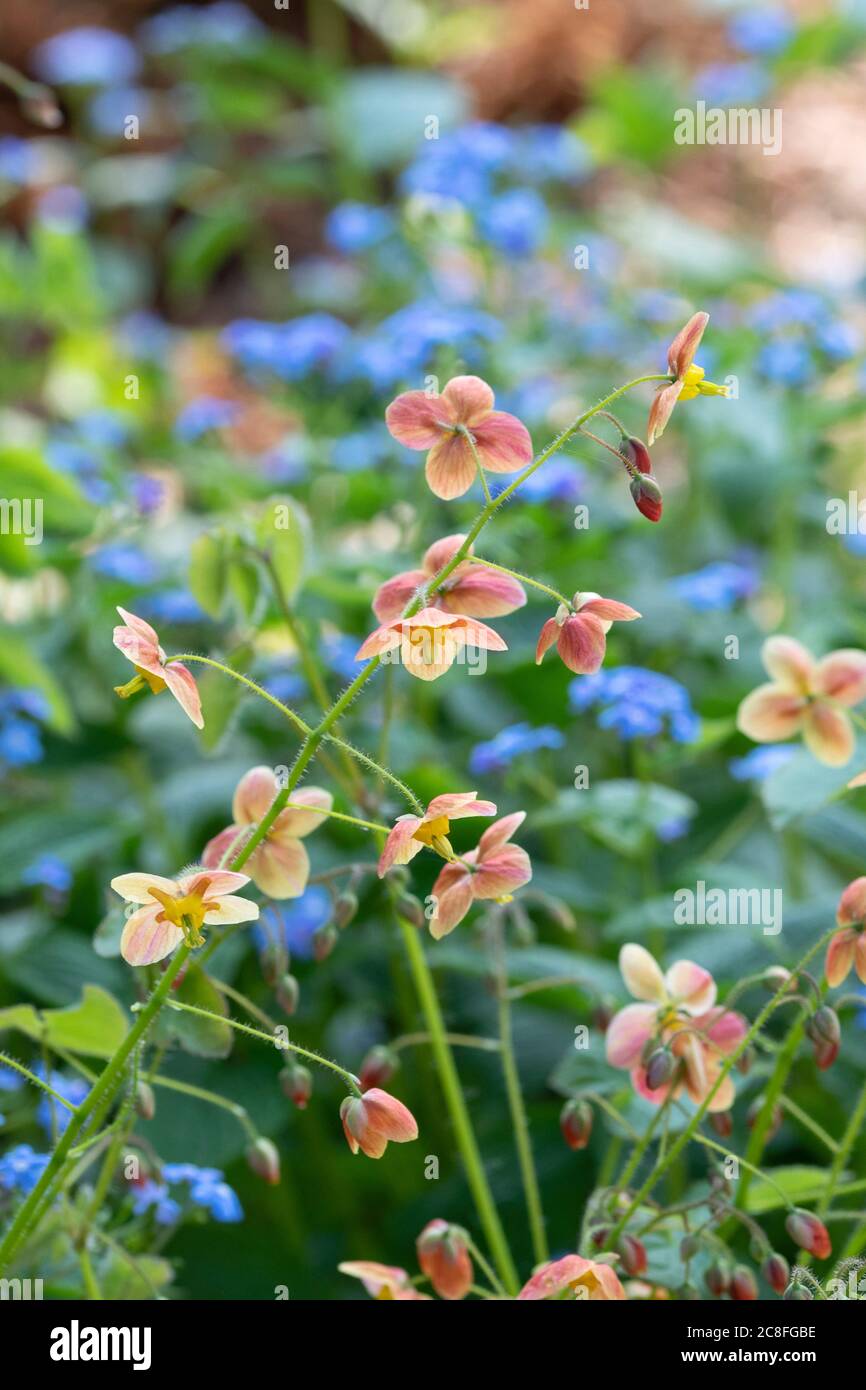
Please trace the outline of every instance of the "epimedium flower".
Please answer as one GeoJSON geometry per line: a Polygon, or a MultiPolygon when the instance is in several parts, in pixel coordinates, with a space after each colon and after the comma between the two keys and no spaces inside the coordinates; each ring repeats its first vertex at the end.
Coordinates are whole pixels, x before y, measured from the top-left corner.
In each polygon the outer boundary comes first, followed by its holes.
{"type": "MultiPolygon", "coordinates": [[[[615,1015],[606,1034],[606,1053],[609,1064],[630,1071],[634,1088],[643,1097],[659,1104],[671,1091],[675,1098],[684,1088],[695,1104],[701,1104],[715,1085],[724,1057],[734,1051],[747,1033],[746,1021],[738,1014],[715,1006],[716,986],[711,973],[689,960],[677,960],[664,975],[649,951],[636,943],[627,943],[619,955],[620,970],[629,992],[640,1002],[626,1006],[615,1015]]],[[[729,1073],[714,1096],[708,1109],[716,1113],[729,1109],[735,1097],[734,1083],[729,1073]]]]}
{"type": "Polygon", "coordinates": [[[430,920],[431,935],[438,940],[451,932],[464,918],[475,900],[509,901],[515,891],[530,881],[532,872],[529,856],[521,847],[510,843],[511,837],[525,819],[525,812],[520,811],[497,820],[482,834],[477,847],[444,866],[434,883],[432,893],[436,909],[430,920]]]}
{"type": "Polygon", "coordinates": [[[756,688],[742,701],[737,714],[737,728],[758,743],[779,742],[801,732],[808,748],[819,761],[830,766],[843,766],[854,752],[855,738],[851,719],[845,710],[866,699],[866,652],[855,649],[839,649],[818,661],[796,639],[777,634],[766,641],[762,649],[762,661],[772,680],[756,688]]]}
{"type": "Polygon", "coordinates": [[[446,1300],[454,1301],[463,1299],[469,1291],[473,1282],[473,1267],[468,1248],[468,1238],[465,1230],[438,1217],[427,1223],[418,1238],[416,1244],[419,1265],[423,1273],[429,1278],[436,1293],[446,1300]]]}
{"type": "MultiPolygon", "coordinates": [[[[314,786],[295,791],[291,797],[292,805],[281,811],[263,839],[250,856],[246,866],[253,881],[267,896],[276,899],[297,898],[303,894],[309,877],[310,867],[308,854],[301,841],[319,826],[332,806],[333,798],[329,792],[314,786]]],[[[246,829],[250,830],[261,822],[280,790],[276,775],[270,766],[256,766],[246,773],[238,784],[234,794],[232,809],[233,822],[210,841],[204,849],[203,862],[207,867],[218,867],[225,855],[246,829]]]]}
{"type": "Polygon", "coordinates": [[[408,864],[425,846],[433,849],[447,860],[454,860],[454,854],[448,839],[451,821],[472,816],[491,816],[496,814],[496,805],[488,801],[478,800],[475,791],[440,795],[430,802],[423,816],[405,815],[398,818],[387,838],[378,863],[377,873],[380,878],[395,864],[408,864]]]}
{"type": "Polygon", "coordinates": [[[602,665],[606,648],[606,635],[614,621],[632,621],[642,616],[638,611],[621,602],[604,598],[594,592],[574,593],[570,609],[561,604],[555,616],[545,622],[538,640],[536,652],[536,664],[540,664],[549,648],[555,643],[559,654],[566,666],[577,674],[594,674],[602,665]]]}
{"type": "Polygon", "coordinates": [[[192,674],[183,663],[175,661],[168,662],[156,632],[146,621],[118,606],[117,610],[125,624],[114,627],[113,643],[134,665],[137,675],[126,684],[115,688],[116,693],[123,698],[129,697],[147,685],[154,695],[168,688],[197,729],[204,726],[198,689],[192,674]]]}
{"type": "Polygon", "coordinates": [[[421,1292],[414,1288],[407,1271],[399,1267],[388,1266],[374,1261],[351,1261],[340,1263],[338,1267],[340,1273],[360,1280],[372,1298],[382,1301],[430,1301],[430,1295],[421,1292]]]}
{"type": "Polygon", "coordinates": [[[836,987],[846,979],[852,966],[861,982],[866,984],[866,877],[858,877],[845,888],[838,903],[836,919],[840,929],[830,940],[825,957],[825,977],[829,986],[836,987]]]}
{"type": "Polygon", "coordinates": [[[341,1104],[340,1114],[346,1139],[353,1154],[360,1152],[371,1158],[381,1158],[389,1142],[408,1142],[418,1138],[418,1128],[414,1116],[401,1102],[380,1088],[374,1087],[364,1092],[362,1096],[347,1096],[341,1104]]]}
{"type": "Polygon", "coordinates": [[[502,651],[507,650],[507,645],[494,630],[474,618],[444,612],[440,609],[428,606],[411,617],[402,618],[383,624],[367,637],[356,653],[356,660],[364,660],[390,652],[397,654],[410,675],[429,681],[436,679],[451,667],[462,648],[502,651]]]}
{"type": "MultiPolygon", "coordinates": [[[[468,557],[459,563],[440,587],[429,596],[426,606],[474,618],[500,617],[511,613],[526,604],[526,594],[521,584],[513,578],[479,564],[473,564],[468,557]]],[[[380,586],[373,600],[373,610],[380,623],[390,623],[401,616],[411,600],[450,562],[465,540],[465,535],[455,534],[443,538],[431,545],[424,554],[420,569],[406,571],[395,576],[380,586]]]]}
{"type": "Polygon", "coordinates": [[[609,1264],[589,1260],[573,1253],[543,1265],[523,1287],[517,1297],[519,1301],[553,1300],[558,1301],[626,1301],[626,1294],[616,1272],[609,1264]]]}
{"type": "Polygon", "coordinates": [[[462,496],[471,486],[477,474],[476,455],[482,467],[492,472],[505,473],[516,471],[532,461],[532,447],[529,433],[521,421],[509,413],[494,410],[494,393],[488,384],[476,376],[458,376],[451,380],[439,396],[419,389],[401,394],[387,408],[385,418],[388,429],[394,438],[411,449],[428,450],[425,471],[428,484],[435,495],[447,501],[462,496]]]}
{"type": "Polygon", "coordinates": [[[202,925],[225,925],[257,920],[259,913],[258,905],[233,893],[250,882],[247,875],[226,870],[217,870],[195,867],[174,880],[144,872],[127,873],[111,879],[111,887],[128,902],[140,905],[128,918],[121,937],[121,953],[126,962],[136,967],[151,964],[169,955],[184,939],[192,947],[203,945],[202,925]]]}
{"type": "Polygon", "coordinates": [[[663,432],[677,402],[695,398],[698,394],[728,396],[728,387],[704,380],[704,369],[694,364],[693,360],[710,317],[703,311],[694,314],[673,340],[668,349],[668,363],[672,381],[657,390],[650,408],[647,435],[647,442],[650,446],[663,432]]]}

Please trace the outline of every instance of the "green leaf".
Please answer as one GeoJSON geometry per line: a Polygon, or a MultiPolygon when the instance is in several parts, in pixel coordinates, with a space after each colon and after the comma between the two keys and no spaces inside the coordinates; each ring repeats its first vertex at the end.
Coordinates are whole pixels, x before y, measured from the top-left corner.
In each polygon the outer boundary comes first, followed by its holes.
{"type": "MultiPolygon", "coordinates": [[[[242,700],[251,693],[238,681],[232,679],[219,672],[204,667],[204,675],[198,679],[204,720],[204,727],[200,735],[203,747],[209,752],[217,747],[227,731],[242,700]]],[[[227,657],[227,665],[242,672],[252,658],[252,648],[246,644],[232,650],[227,657]]]]}
{"type": "Polygon", "coordinates": [[[269,499],[257,524],[256,535],[258,544],[267,555],[275,570],[286,599],[290,602],[295,596],[300,584],[309,547],[310,527],[307,515],[295,500],[284,497],[269,499]]]}
{"type": "Polygon", "coordinates": [[[781,829],[821,809],[843,793],[848,781],[866,765],[866,738],[859,736],[853,758],[843,767],[830,767],[820,763],[805,749],[797,750],[792,757],[761,784],[761,795],[774,829],[781,829]]]}
{"type": "MultiPolygon", "coordinates": [[[[184,1050],[196,1056],[213,1059],[224,1059],[231,1052],[233,1041],[233,1028],[217,1019],[205,1019],[193,1014],[168,1010],[166,1016],[170,1029],[184,1050]]],[[[181,1002],[224,1016],[228,1015],[228,1008],[225,1000],[202,969],[193,963],[189,968],[176,992],[176,998],[181,1002]]]]}
{"type": "Polygon", "coordinates": [[[194,597],[204,611],[214,618],[219,617],[225,597],[228,575],[224,538],[218,533],[203,533],[192,545],[189,575],[190,588],[194,597]]]}
{"type": "Polygon", "coordinates": [[[173,293],[186,297],[195,296],[203,290],[213,275],[235,250],[242,245],[249,230],[249,213],[232,205],[214,210],[205,215],[188,217],[175,231],[171,239],[169,281],[173,293]]]}
{"type": "Polygon", "coordinates": [[[46,698],[49,714],[48,721],[53,729],[60,734],[69,735],[75,727],[74,715],[63,690],[49,669],[30,648],[24,639],[5,631],[0,636],[0,681],[16,687],[36,689],[46,698]]]}
{"type": "Polygon", "coordinates": [[[580,826],[585,832],[611,849],[628,857],[639,857],[650,836],[654,837],[666,823],[692,818],[697,809],[695,802],[678,791],[659,784],[619,778],[582,790],[570,789],[560,794],[553,805],[534,817],[535,829],[566,824],[580,826]]]}
{"type": "MultiPolygon", "coordinates": [[[[816,1166],[800,1165],[791,1165],[764,1170],[776,1186],[761,1179],[755,1179],[747,1194],[746,1209],[753,1214],[761,1214],[786,1205],[777,1188],[781,1188],[787,1198],[795,1205],[807,1204],[817,1199],[827,1187],[827,1170],[816,1166]]],[[[847,1180],[851,1174],[844,1174],[842,1180],[847,1180]]]]}
{"type": "Polygon", "coordinates": [[[99,1280],[103,1299],[115,1301],[139,1301],[152,1297],[151,1289],[161,1290],[170,1284],[174,1276],[174,1271],[170,1262],[158,1256],[146,1254],[124,1258],[112,1249],[107,1266],[99,1269],[99,1280]]]}
{"type": "Polygon", "coordinates": [[[19,1005],[0,1011],[0,1028],[14,1028],[36,1041],[44,1040],[47,1044],[73,1053],[108,1059],[114,1054],[126,1035],[128,1025],[126,1014],[114,998],[99,986],[84,985],[81,1002],[67,1008],[39,1012],[29,1005],[19,1005]]]}

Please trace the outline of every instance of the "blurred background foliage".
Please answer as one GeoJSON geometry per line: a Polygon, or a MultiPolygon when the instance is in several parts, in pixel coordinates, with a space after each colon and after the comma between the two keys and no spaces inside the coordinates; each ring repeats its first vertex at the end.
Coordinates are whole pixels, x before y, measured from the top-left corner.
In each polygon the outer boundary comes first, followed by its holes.
{"type": "MultiPolygon", "coordinates": [[[[611,633],[603,681],[574,681],[553,656],[536,670],[533,647],[548,608],[535,600],[500,625],[509,646],[479,679],[460,666],[429,688],[394,672],[389,763],[422,797],[474,785],[505,812],[524,807],[536,877],[512,915],[508,968],[513,984],[559,974],[566,982],[515,1007],[516,1043],[554,1250],[572,1249],[585,1199],[609,1160],[609,1125],[599,1113],[589,1150],[571,1154],[557,1132],[561,1098],[581,1086],[623,1100],[623,1076],[607,1068],[597,1025],[588,1052],[574,1051],[574,1028],[624,998],[614,960],[624,939],[710,967],[723,989],[752,968],[793,961],[830,922],[839,891],[866,863],[863,806],[836,796],[854,767],[832,774],[802,752],[752,760],[733,723],[737,703],[761,678],[759,647],[768,631],[789,630],[817,651],[866,644],[862,535],[828,535],[826,504],[864,481],[863,3],[596,5],[311,0],[291,7],[27,2],[4,12],[4,59],[57,94],[63,121],[7,88],[0,107],[0,328],[4,349],[0,475],[3,498],[44,498],[44,543],[0,536],[0,1006],[70,1007],[93,984],[128,1006],[138,987],[117,956],[118,917],[106,883],[133,866],[172,874],[226,824],[235,781],[253,763],[290,764],[295,741],[274,712],[210,675],[201,680],[207,728],[199,738],[170,700],[117,701],[111,688],[127,676],[109,638],[117,603],[157,624],[169,652],[201,651],[245,669],[308,717],[316,711],[293,636],[257,558],[268,505],[287,501],[294,521],[275,558],[304,639],[320,650],[332,697],[352,675],[376,585],[474,517],[480,494],[442,505],[426,491],[419,462],[386,434],[382,413],[396,391],[465,370],[481,373],[542,446],[583,407],[631,376],[664,369],[666,344],[695,307],[712,314],[700,361],[738,397],[683,405],[653,456],[666,503],[658,528],[636,514],[617,465],[587,441],[573,442],[508,505],[485,536],[483,553],[565,590],[593,589],[638,606],[644,620],[611,633]],[[717,886],[785,887],[784,931],[673,927],[671,892],[698,879],[717,886]],[[783,152],[767,159],[758,146],[676,146],[672,113],[698,100],[782,110],[783,152]]],[[[349,1297],[336,1262],[361,1257],[413,1266],[413,1238],[434,1215],[473,1225],[463,1176],[426,1048],[406,1048],[393,1088],[420,1118],[422,1152],[440,1157],[439,1182],[419,1182],[418,1146],[392,1147],[380,1164],[350,1158],[338,1125],[339,1090],[321,1073],[305,1113],[284,1099],[265,1048],[167,1036],[169,1074],[237,1098],[282,1151],[283,1183],[268,1189],[245,1170],[242,1132],[229,1115],[166,1090],[140,1132],[148,1156],[222,1169],[241,1199],[243,1222],[201,1200],[179,1213],[132,1212],[118,1193],[110,1220],[150,1262],[180,1297],[349,1297]]],[[[361,877],[361,909],[325,962],[313,961],[312,936],[332,911],[327,885],[280,909],[302,991],[292,1034],[356,1070],[368,1047],[420,1028],[417,1003],[375,879],[361,877]]],[[[464,1049],[458,1058],[491,1177],[522,1271],[531,1261],[497,1057],[464,1049]]],[[[452,1030],[489,1035],[496,1027],[486,959],[471,920],[431,952],[452,1030]]],[[[807,1049],[793,1070],[790,1096],[835,1134],[866,1064],[866,1034],[849,1011],[839,1063],[821,1075],[807,1049]]],[[[767,1164],[808,1198],[825,1151],[789,1114],[768,1149],[767,1164]]],[[[0,1144],[45,1151],[52,1117],[10,1088],[0,1144]]],[[[249,934],[218,953],[213,971],[274,1011],[249,934]]],[[[375,855],[350,829],[332,822],[309,842],[315,875],[375,855]]],[[[383,722],[381,674],[345,723],[354,742],[375,751],[383,722]]],[[[28,1258],[62,1290],[75,1282],[51,1228],[28,1258]]],[[[766,1081],[765,1057],[739,1085],[732,1145],[746,1147],[746,1111],[766,1081]]],[[[7,1045],[38,1059],[37,1029],[0,1012],[7,1045]]],[[[675,1241],[659,1238],[650,1273],[661,1284],[680,1282],[675,1241]]],[[[619,413],[641,434],[646,400],[634,394],[619,413]]],[[[697,1161],[674,1170],[675,1197],[701,1174],[697,1161]]],[[[370,786],[370,802],[386,820],[403,810],[370,786]]],[[[429,893],[432,864],[418,860],[415,887],[429,893]]],[[[632,1098],[625,1113],[642,1127],[648,1107],[632,1098]]],[[[110,1286],[130,1293],[121,1262],[110,1286]]]]}

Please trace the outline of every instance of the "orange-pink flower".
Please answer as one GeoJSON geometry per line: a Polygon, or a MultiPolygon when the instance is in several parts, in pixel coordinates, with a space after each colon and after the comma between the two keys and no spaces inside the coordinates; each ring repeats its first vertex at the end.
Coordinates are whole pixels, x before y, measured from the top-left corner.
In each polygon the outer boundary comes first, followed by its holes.
{"type": "Polygon", "coordinates": [[[627,1298],[624,1289],[614,1269],[604,1262],[594,1262],[575,1254],[565,1256],[542,1266],[523,1287],[518,1295],[518,1300],[599,1301],[623,1301],[627,1298]]]}
{"type": "Polygon", "coordinates": [[[695,313],[673,340],[668,349],[668,364],[672,380],[670,384],[660,387],[653,398],[649,414],[647,438],[648,445],[652,445],[655,439],[661,436],[678,401],[692,399],[700,394],[727,396],[729,388],[704,380],[704,369],[693,364],[693,360],[710,317],[704,312],[695,313]]]}
{"type": "Polygon", "coordinates": [[[495,631],[476,619],[450,613],[428,606],[410,618],[400,618],[382,625],[366,638],[356,654],[356,660],[364,660],[390,652],[399,653],[399,659],[410,675],[428,681],[436,679],[451,667],[462,648],[502,651],[507,650],[507,645],[495,631]]]}
{"type": "Polygon", "coordinates": [[[632,621],[642,616],[638,611],[623,603],[603,598],[595,592],[578,593],[573,596],[571,611],[561,604],[555,617],[545,621],[538,640],[536,652],[536,664],[540,664],[549,648],[556,642],[558,652],[565,665],[576,674],[593,674],[601,668],[606,648],[606,635],[614,621],[632,621]]]}
{"type": "MultiPolygon", "coordinates": [[[[310,872],[308,853],[301,841],[321,824],[333,801],[331,794],[315,786],[295,791],[291,796],[292,805],[281,811],[263,839],[250,856],[246,866],[252,879],[261,890],[271,898],[284,899],[298,897],[304,892],[310,872]]],[[[233,823],[212,839],[204,849],[203,862],[207,867],[218,867],[226,854],[236,842],[238,851],[242,847],[244,830],[250,830],[261,822],[278,794],[279,784],[273,770],[266,766],[257,766],[245,774],[235,790],[232,809],[233,823]]]]}
{"type": "MultiPolygon", "coordinates": [[[[511,613],[526,604],[526,595],[522,585],[515,579],[467,559],[458,564],[439,589],[429,596],[427,606],[475,618],[501,617],[511,613]]],[[[389,623],[401,616],[410,602],[451,560],[465,540],[465,535],[456,534],[442,538],[429,547],[423,558],[421,568],[400,573],[380,586],[373,600],[373,609],[380,623],[389,623]]]]}
{"type": "Polygon", "coordinates": [[[446,500],[462,496],[471,486],[477,474],[475,455],[483,468],[500,474],[516,471],[530,462],[532,455],[531,439],[525,426],[514,415],[494,410],[494,393],[488,384],[476,376],[458,376],[451,380],[440,395],[415,390],[401,394],[386,408],[386,424],[392,436],[409,448],[428,451],[425,470],[427,481],[434,494],[446,500]]]}
{"type": "Polygon", "coordinates": [[[491,900],[508,901],[515,891],[531,880],[532,872],[529,856],[523,849],[510,843],[511,837],[526,817],[522,811],[497,820],[482,834],[477,847],[444,866],[431,888],[436,910],[430,919],[430,934],[438,940],[451,932],[466,915],[474,900],[491,900]]]}
{"type": "Polygon", "coordinates": [[[399,817],[389,834],[378,863],[378,874],[380,878],[395,864],[407,864],[426,846],[432,848],[446,859],[453,859],[453,852],[447,838],[452,820],[474,816],[491,816],[496,814],[496,804],[476,799],[475,791],[440,795],[430,802],[423,816],[407,815],[399,817]]]}
{"type": "Polygon", "coordinates": [[[193,868],[175,880],[143,872],[123,874],[111,880],[111,887],[128,902],[141,905],[127,919],[121,938],[121,954],[128,963],[135,966],[151,965],[169,955],[184,939],[193,947],[203,944],[202,925],[225,925],[256,920],[259,915],[259,906],[233,893],[250,881],[247,875],[230,871],[193,868]]]}
{"type": "Polygon", "coordinates": [[[430,1301],[430,1295],[418,1291],[412,1285],[407,1271],[399,1267],[388,1266],[374,1261],[352,1261],[340,1263],[338,1267],[340,1273],[360,1280],[369,1294],[377,1300],[412,1301],[430,1301]]]}
{"type": "MultiPolygon", "coordinates": [[[[606,1035],[606,1054],[610,1065],[630,1071],[634,1088],[645,1098],[659,1104],[670,1092],[675,1097],[685,1090],[696,1104],[702,1103],[715,1084],[725,1056],[733,1052],[747,1034],[746,1021],[736,1013],[715,1006],[716,986],[711,974],[693,962],[679,959],[664,975],[646,948],[631,942],[622,947],[619,959],[620,969],[629,992],[641,1002],[626,1006],[614,1016],[606,1035]],[[647,1062],[652,1043],[670,1052],[673,1065],[667,1080],[652,1088],[648,1085],[647,1062]]],[[[734,1082],[728,1073],[708,1107],[716,1113],[730,1108],[735,1096],[734,1082]]]]}
{"type": "Polygon", "coordinates": [[[189,718],[199,728],[204,727],[199,693],[195,680],[186,666],[178,661],[168,662],[156,632],[146,621],[118,606],[117,611],[124,620],[124,625],[114,627],[113,643],[134,665],[137,675],[123,686],[115,687],[116,693],[126,699],[147,685],[154,695],[168,688],[189,718]]]}
{"type": "Polygon", "coordinates": [[[851,759],[855,744],[854,729],[845,707],[852,707],[866,698],[866,652],[855,649],[839,649],[817,662],[805,647],[791,637],[776,635],[765,641],[762,650],[762,661],[772,681],[758,687],[745,698],[738,710],[737,727],[756,742],[778,742],[801,732],[808,748],[819,761],[830,766],[842,766],[851,759]]]}
{"type": "Polygon", "coordinates": [[[446,1300],[456,1301],[464,1298],[471,1288],[473,1281],[473,1268],[468,1249],[468,1239],[466,1231],[440,1218],[432,1220],[424,1227],[416,1243],[419,1266],[424,1274],[429,1278],[436,1293],[446,1300]]]}
{"type": "Polygon", "coordinates": [[[840,929],[831,939],[827,949],[825,963],[825,977],[829,986],[836,987],[846,979],[852,966],[861,982],[866,984],[866,877],[858,877],[847,886],[841,895],[837,909],[836,919],[840,929]]]}
{"type": "Polygon", "coordinates": [[[374,1087],[359,1096],[347,1096],[341,1104],[340,1113],[346,1139],[354,1155],[360,1150],[368,1157],[379,1158],[384,1154],[388,1142],[408,1142],[418,1138],[417,1123],[408,1108],[385,1091],[374,1087]]]}

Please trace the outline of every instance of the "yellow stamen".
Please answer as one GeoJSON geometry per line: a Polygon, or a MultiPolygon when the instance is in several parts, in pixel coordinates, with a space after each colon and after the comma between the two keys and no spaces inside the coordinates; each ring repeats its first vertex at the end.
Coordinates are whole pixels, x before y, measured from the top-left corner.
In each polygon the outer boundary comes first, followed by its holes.
{"type": "Polygon", "coordinates": [[[201,929],[206,914],[215,904],[205,901],[205,893],[210,881],[205,877],[196,886],[194,891],[182,897],[176,898],[162,890],[152,886],[148,889],[150,896],[163,905],[162,917],[171,922],[182,931],[189,945],[196,946],[203,944],[204,939],[201,929]]]}
{"type": "Polygon", "coordinates": [[[704,380],[704,369],[692,363],[683,376],[683,386],[678,400],[683,401],[695,398],[698,394],[705,395],[728,397],[729,387],[704,380]]]}
{"type": "Polygon", "coordinates": [[[116,694],[125,699],[137,693],[147,685],[153,694],[157,694],[166,688],[166,682],[160,678],[140,667],[135,666],[136,675],[130,681],[123,685],[114,688],[116,694]]]}

